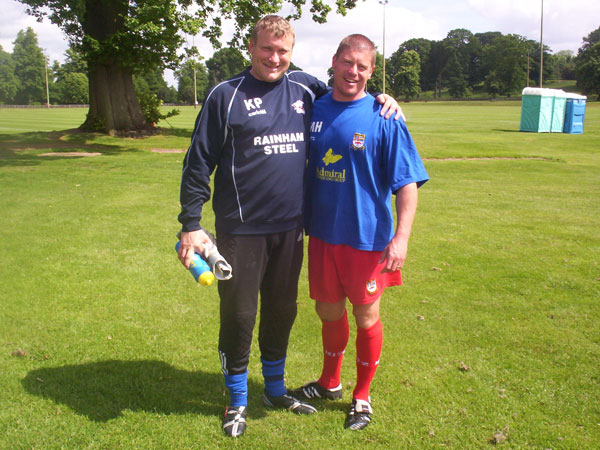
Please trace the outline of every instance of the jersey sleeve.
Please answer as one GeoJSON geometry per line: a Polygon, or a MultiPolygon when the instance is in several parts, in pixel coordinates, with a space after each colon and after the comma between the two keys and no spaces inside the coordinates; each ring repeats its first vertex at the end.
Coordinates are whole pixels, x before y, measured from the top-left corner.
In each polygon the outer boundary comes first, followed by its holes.
{"type": "Polygon", "coordinates": [[[326,85],[326,84],[319,80],[315,78],[315,83],[313,87],[313,92],[315,92],[316,99],[317,98],[319,98],[325,95],[331,91],[332,87],[326,85]]]}
{"type": "Polygon", "coordinates": [[[395,192],[402,187],[413,182],[419,187],[429,180],[429,177],[418,152],[414,142],[405,124],[402,120],[385,120],[384,125],[388,130],[386,142],[387,162],[386,166],[388,171],[387,175],[392,192],[395,192]]]}
{"type": "Polygon", "coordinates": [[[333,89],[329,86],[315,77],[302,71],[294,71],[289,73],[291,79],[304,85],[313,93],[315,100],[325,95],[333,89]]]}
{"type": "Polygon", "coordinates": [[[210,187],[210,177],[220,157],[224,139],[223,132],[225,128],[226,117],[222,93],[218,91],[218,85],[207,97],[197,118],[190,146],[184,160],[181,183],[180,194],[181,211],[178,217],[184,231],[194,231],[200,229],[200,223],[203,205],[209,200],[211,192],[210,187]]]}

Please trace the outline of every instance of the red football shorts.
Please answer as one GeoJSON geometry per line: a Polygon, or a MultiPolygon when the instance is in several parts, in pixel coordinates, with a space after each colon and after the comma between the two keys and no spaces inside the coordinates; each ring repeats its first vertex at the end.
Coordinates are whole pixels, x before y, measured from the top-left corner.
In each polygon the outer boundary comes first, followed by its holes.
{"type": "Polygon", "coordinates": [[[353,304],[357,305],[370,304],[379,298],[387,286],[402,285],[401,270],[381,274],[381,270],[385,267],[385,262],[379,263],[382,252],[357,250],[346,245],[333,245],[311,236],[309,240],[308,253],[309,285],[311,298],[320,302],[335,303],[347,298],[353,304]]]}

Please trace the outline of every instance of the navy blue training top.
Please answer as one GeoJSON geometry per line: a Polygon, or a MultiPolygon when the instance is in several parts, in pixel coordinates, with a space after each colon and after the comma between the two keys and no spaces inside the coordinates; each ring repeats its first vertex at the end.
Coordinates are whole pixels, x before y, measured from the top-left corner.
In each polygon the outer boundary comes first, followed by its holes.
{"type": "Polygon", "coordinates": [[[178,218],[184,231],[199,230],[203,204],[210,198],[210,177],[215,168],[213,206],[216,219],[216,231],[234,234],[261,234],[288,231],[302,224],[303,181],[308,145],[313,101],[328,92],[327,86],[312,76],[300,71],[288,72],[277,82],[264,82],[252,77],[249,67],[238,75],[217,85],[210,91],[197,118],[192,140],[184,161],[180,198],[182,210],[178,218]]]}

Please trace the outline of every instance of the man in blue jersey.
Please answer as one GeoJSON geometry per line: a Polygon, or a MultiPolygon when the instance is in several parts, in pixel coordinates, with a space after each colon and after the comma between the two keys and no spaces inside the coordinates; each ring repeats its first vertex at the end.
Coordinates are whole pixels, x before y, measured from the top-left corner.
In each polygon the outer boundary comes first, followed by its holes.
{"type": "Polygon", "coordinates": [[[257,313],[259,292],[261,300],[259,334],[259,343],[265,387],[262,399],[266,406],[284,408],[300,414],[309,414],[317,411],[311,405],[294,397],[284,386],[284,370],[289,336],[297,311],[298,280],[303,258],[303,181],[313,100],[329,91],[325,84],[301,71],[288,71],[295,37],[290,23],[278,16],[266,16],[255,25],[249,44],[252,66],[236,76],[217,85],[209,93],[198,116],[190,147],[184,161],[180,198],[182,209],[178,218],[182,225],[181,244],[178,254],[182,263],[188,268],[194,251],[200,252],[209,239],[200,226],[203,205],[210,199],[210,176],[215,170],[213,206],[219,251],[232,266],[233,278],[219,282],[220,310],[219,354],[230,401],[225,411],[222,427],[225,433],[233,437],[241,436],[246,428],[248,397],[247,375],[251,341],[257,313]]]}
{"type": "Polygon", "coordinates": [[[417,188],[429,179],[405,124],[401,121],[381,120],[375,99],[364,90],[374,70],[376,51],[372,41],[359,34],[343,38],[333,59],[334,79],[333,92],[315,101],[312,117],[305,216],[306,230],[309,236],[309,271],[310,297],[316,300],[316,310],[322,322],[323,366],[320,378],[293,391],[295,397],[305,400],[314,398],[337,399],[342,397],[340,374],[343,355],[349,338],[349,327],[346,309],[346,297],[352,305],[356,326],[357,378],[351,406],[344,427],[354,430],[362,429],[370,423],[372,411],[369,389],[381,355],[383,330],[379,314],[381,295],[387,286],[400,285],[402,281],[400,270],[406,259],[408,242],[417,205],[417,188]],[[391,205],[392,192],[395,196],[397,223],[395,230],[391,205]]]}

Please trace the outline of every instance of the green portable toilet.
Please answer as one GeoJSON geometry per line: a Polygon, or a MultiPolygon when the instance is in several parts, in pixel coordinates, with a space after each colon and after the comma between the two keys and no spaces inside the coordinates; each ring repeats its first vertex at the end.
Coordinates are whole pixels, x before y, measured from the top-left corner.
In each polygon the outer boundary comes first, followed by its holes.
{"type": "Polygon", "coordinates": [[[572,93],[567,93],[568,96],[566,100],[565,115],[563,131],[564,133],[575,134],[583,134],[586,102],[587,97],[585,96],[572,93]]]}
{"type": "Polygon", "coordinates": [[[561,90],[554,90],[554,97],[552,117],[551,124],[550,132],[557,132],[562,133],[564,124],[566,102],[568,94],[561,90]]]}
{"type": "Polygon", "coordinates": [[[541,132],[550,132],[554,107],[554,98],[555,94],[553,89],[533,88],[527,87],[522,90],[522,107],[521,114],[520,131],[541,132]]]}

